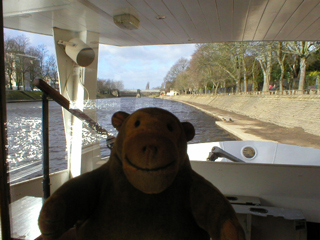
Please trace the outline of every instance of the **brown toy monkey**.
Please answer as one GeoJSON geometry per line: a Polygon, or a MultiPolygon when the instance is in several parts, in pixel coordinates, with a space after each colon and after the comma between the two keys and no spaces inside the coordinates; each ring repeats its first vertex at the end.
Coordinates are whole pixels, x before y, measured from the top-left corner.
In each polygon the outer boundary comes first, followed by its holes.
{"type": "Polygon", "coordinates": [[[181,122],[172,114],[165,110],[157,108],[143,108],[130,115],[124,112],[116,112],[112,118],[112,124],[119,132],[108,162],[94,171],[84,174],[69,181],[57,190],[45,203],[41,211],[39,219],[39,225],[44,239],[57,239],[70,228],[77,224],[77,239],[104,240],[210,240],[210,236],[214,240],[244,240],[244,234],[232,207],[222,194],[210,183],[191,169],[187,151],[187,142],[193,138],[195,133],[193,125],[187,122],[181,122]]]}

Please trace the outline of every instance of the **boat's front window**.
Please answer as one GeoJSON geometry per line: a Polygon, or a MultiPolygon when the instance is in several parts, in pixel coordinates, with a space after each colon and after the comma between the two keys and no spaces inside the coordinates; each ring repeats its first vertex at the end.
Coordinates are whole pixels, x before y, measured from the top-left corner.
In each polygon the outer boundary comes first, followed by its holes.
{"type": "MultiPolygon", "coordinates": [[[[98,76],[96,91],[88,88],[82,81],[72,89],[68,88],[69,80],[59,85],[55,60],[53,38],[37,36],[37,42],[30,34],[5,30],[7,90],[8,161],[12,200],[13,233],[15,237],[23,238],[20,233],[15,231],[20,224],[18,208],[35,208],[34,222],[41,205],[41,189],[43,149],[42,93],[32,82],[34,77],[41,76],[47,83],[61,92],[70,103],[69,111],[62,112],[59,104],[54,101],[49,101],[49,147],[50,173],[55,173],[50,180],[54,189],[70,177],[67,168],[74,175],[94,169],[107,161],[110,151],[107,145],[106,133],[116,136],[117,132],[111,123],[111,115],[117,111],[125,111],[129,113],[144,107],[159,107],[172,111],[181,121],[190,121],[195,127],[197,136],[190,142],[189,153],[191,160],[205,160],[214,146],[219,147],[223,150],[248,163],[311,165],[319,166],[320,134],[318,126],[320,117],[318,107],[320,99],[319,86],[319,45],[315,42],[229,43],[210,44],[136,47],[127,47],[123,48],[100,45],[98,76]],[[71,100],[71,96],[77,88],[82,88],[84,98],[76,101],[71,100]],[[13,48],[22,41],[25,45],[25,49],[17,55],[13,48]],[[69,113],[79,111],[90,119],[78,119],[69,113]],[[92,128],[92,120],[104,129],[102,134],[92,128]],[[40,66],[46,66],[47,75],[41,75],[43,70],[35,70],[40,66]],[[300,55],[301,48],[307,49],[307,58],[303,61],[304,55],[300,55]]],[[[27,238],[39,233],[30,228],[29,232],[21,234],[27,238]]],[[[227,160],[220,156],[219,160],[227,160]]]]}

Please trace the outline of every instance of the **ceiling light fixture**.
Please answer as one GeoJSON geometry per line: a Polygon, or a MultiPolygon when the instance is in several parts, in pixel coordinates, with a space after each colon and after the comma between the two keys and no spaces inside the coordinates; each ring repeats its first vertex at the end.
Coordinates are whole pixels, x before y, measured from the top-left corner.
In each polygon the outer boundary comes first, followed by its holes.
{"type": "Polygon", "coordinates": [[[139,28],[140,24],[140,23],[139,19],[134,16],[134,15],[126,13],[127,14],[122,14],[114,16],[113,19],[115,24],[119,27],[123,29],[134,30],[139,28]]]}
{"type": "Polygon", "coordinates": [[[162,20],[166,19],[166,16],[162,16],[159,15],[155,17],[157,18],[155,19],[162,20]]]}

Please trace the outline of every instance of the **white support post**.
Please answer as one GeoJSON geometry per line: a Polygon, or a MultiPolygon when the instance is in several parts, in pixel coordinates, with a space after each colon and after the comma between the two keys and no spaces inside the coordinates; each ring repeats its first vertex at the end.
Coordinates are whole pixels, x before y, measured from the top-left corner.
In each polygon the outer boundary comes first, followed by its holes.
{"type": "MultiPolygon", "coordinates": [[[[71,102],[71,108],[75,107],[85,112],[93,119],[96,120],[96,115],[95,111],[87,112],[84,109],[84,100],[96,100],[96,94],[97,71],[98,61],[98,48],[99,34],[86,31],[82,32],[76,32],[55,28],[53,28],[59,75],[60,93],[71,102]],[[74,38],[79,38],[93,49],[95,53],[95,59],[88,67],[81,67],[68,56],[65,51],[65,46],[58,43],[62,41],[67,42],[74,38]]],[[[92,169],[92,161],[96,162],[100,160],[100,147],[96,145],[94,154],[86,154],[85,159],[84,160],[82,145],[82,132],[83,128],[82,123],[79,119],[71,115],[67,110],[63,110],[63,114],[68,154],[68,164],[70,171],[71,177],[77,176],[84,172],[92,169]],[[81,163],[85,161],[85,166],[81,163]]]]}

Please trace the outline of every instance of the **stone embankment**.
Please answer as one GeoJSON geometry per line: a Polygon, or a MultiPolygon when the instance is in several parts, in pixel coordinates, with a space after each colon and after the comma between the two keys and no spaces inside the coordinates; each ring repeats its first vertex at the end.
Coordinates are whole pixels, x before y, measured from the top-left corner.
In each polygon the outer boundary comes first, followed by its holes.
{"type": "Polygon", "coordinates": [[[164,97],[171,100],[172,100],[205,105],[246,116],[250,118],[288,128],[301,128],[306,132],[315,135],[320,136],[320,95],[177,95],[179,96],[164,97]]]}

